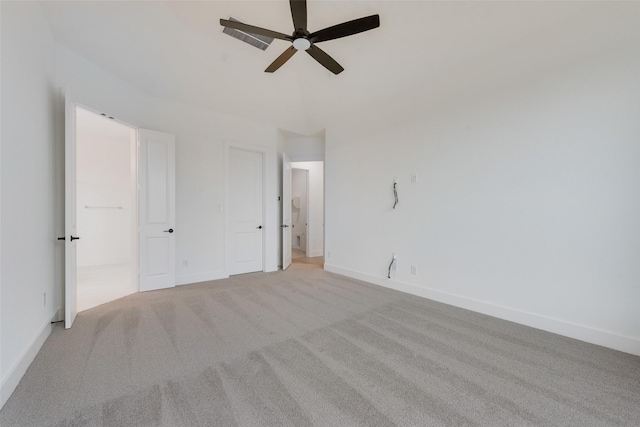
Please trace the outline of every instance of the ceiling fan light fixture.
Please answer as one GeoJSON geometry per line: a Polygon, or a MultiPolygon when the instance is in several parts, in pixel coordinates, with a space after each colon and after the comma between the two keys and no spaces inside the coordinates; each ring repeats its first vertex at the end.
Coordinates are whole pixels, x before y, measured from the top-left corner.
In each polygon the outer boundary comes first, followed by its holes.
{"type": "Polygon", "coordinates": [[[311,45],[310,41],[308,39],[304,38],[298,38],[294,40],[293,41],[293,47],[298,50],[308,50],[311,45]]]}

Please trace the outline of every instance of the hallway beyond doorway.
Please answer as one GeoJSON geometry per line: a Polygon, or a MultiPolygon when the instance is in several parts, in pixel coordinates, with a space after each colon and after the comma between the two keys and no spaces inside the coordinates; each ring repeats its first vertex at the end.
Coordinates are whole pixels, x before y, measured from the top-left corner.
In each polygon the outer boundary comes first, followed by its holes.
{"type": "Polygon", "coordinates": [[[301,263],[317,265],[321,268],[325,267],[324,266],[324,256],[312,257],[307,257],[305,252],[299,249],[292,248],[292,263],[301,263]]]}

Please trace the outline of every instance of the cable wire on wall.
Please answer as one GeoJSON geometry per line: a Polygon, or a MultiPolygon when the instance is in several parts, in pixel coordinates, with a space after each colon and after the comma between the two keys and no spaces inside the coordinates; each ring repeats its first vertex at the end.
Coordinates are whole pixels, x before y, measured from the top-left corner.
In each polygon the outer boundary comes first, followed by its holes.
{"type": "Polygon", "coordinates": [[[394,180],[393,188],[394,196],[394,200],[393,209],[395,209],[398,203],[399,199],[398,200],[397,184],[397,180],[398,179],[394,180]]]}
{"type": "Polygon", "coordinates": [[[396,257],[397,256],[393,255],[391,262],[389,265],[388,270],[388,277],[390,280],[391,276],[391,272],[394,265],[396,261],[396,257]]]}

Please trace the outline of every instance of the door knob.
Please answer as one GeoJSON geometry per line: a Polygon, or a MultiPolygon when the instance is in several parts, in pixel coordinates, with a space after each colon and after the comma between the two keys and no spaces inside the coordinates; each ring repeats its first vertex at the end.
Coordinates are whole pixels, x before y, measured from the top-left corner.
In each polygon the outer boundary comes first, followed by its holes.
{"type": "Polygon", "coordinates": [[[81,238],[79,237],[75,237],[71,235],[70,237],[70,241],[78,240],[81,238]]]}
{"type": "Polygon", "coordinates": [[[262,229],[262,228],[261,224],[260,226],[256,227],[258,229],[262,229]]]}
{"type": "Polygon", "coordinates": [[[290,226],[288,225],[284,224],[280,226],[283,228],[287,228],[290,226]]]}
{"type": "Polygon", "coordinates": [[[172,233],[175,231],[171,228],[167,230],[162,231],[165,232],[172,233]]]}
{"type": "Polygon", "coordinates": [[[58,237],[57,240],[63,240],[63,241],[67,239],[63,236],[64,237],[58,237]]]}

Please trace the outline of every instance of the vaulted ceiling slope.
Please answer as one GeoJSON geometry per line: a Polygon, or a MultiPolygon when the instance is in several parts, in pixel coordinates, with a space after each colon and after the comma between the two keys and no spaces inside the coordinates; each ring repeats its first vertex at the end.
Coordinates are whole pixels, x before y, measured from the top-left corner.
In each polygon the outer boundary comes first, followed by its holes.
{"type": "Polygon", "coordinates": [[[446,101],[448,91],[436,89],[474,82],[485,84],[487,74],[495,81],[518,73],[529,74],[532,68],[542,70],[638,38],[640,4],[621,2],[553,2],[366,1],[340,1],[308,0],[309,31],[376,13],[380,15],[380,28],[350,37],[327,42],[322,45],[346,70],[336,77],[306,55],[296,55],[273,75],[263,71],[287,46],[287,41],[275,40],[264,52],[221,33],[219,18],[233,17],[243,22],[289,34],[293,31],[288,1],[52,1],[42,3],[56,41],[97,64],[121,79],[153,96],[271,124],[298,132],[313,133],[346,119],[353,113],[375,115],[376,110],[390,102],[411,106],[415,98],[429,98],[433,102],[446,101]]]}

